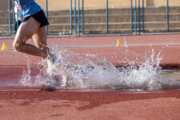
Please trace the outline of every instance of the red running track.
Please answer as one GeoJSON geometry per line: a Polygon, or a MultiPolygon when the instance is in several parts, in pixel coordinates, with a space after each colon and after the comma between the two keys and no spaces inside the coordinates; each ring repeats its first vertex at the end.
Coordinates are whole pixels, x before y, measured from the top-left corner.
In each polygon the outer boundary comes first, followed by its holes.
{"type": "MultiPolygon", "coordinates": [[[[122,66],[127,65],[131,62],[135,63],[133,64],[138,64],[143,62],[147,60],[152,54],[152,50],[154,51],[154,55],[155,59],[159,53],[162,60],[160,61],[160,65],[165,67],[170,66],[175,67],[179,67],[180,63],[180,55],[178,51],[180,50],[180,44],[179,37],[180,39],[180,34],[168,34],[166,35],[144,35],[136,36],[132,35],[128,36],[129,35],[113,36],[100,36],[78,37],[52,37],[48,38],[48,45],[51,47],[55,47],[60,49],[61,50],[67,50],[72,52],[77,53],[82,56],[84,56],[87,54],[95,54],[98,58],[103,59],[105,58],[112,63],[118,66],[122,66]],[[121,40],[121,45],[120,47],[116,47],[117,40],[121,40]]],[[[12,39],[2,38],[0,40],[0,44],[1,46],[4,41],[6,43],[7,47],[9,50],[1,52],[0,57],[0,65],[26,65],[27,61],[27,57],[24,54],[18,53],[12,50],[12,39]]],[[[36,57],[27,56],[30,57],[31,62],[37,61],[40,59],[36,57]]]]}
{"type": "Polygon", "coordinates": [[[0,120],[180,120],[180,91],[176,90],[172,91],[161,91],[142,93],[111,91],[90,92],[80,91],[68,91],[46,92],[41,92],[37,90],[22,90],[18,91],[0,91],[0,120]]]}
{"type": "MultiPolygon", "coordinates": [[[[39,89],[31,89],[26,88],[22,89],[6,89],[0,91],[0,120],[76,120],[180,120],[180,90],[144,92],[131,92],[109,91],[61,91],[51,92],[39,91],[39,89]]],[[[133,61],[137,64],[144,62],[146,58],[151,56],[153,48],[155,56],[161,53],[162,60],[159,65],[173,67],[178,67],[180,63],[180,56],[179,52],[180,48],[179,42],[180,34],[170,34],[168,35],[157,35],[125,36],[121,36],[77,37],[68,37],[48,38],[48,45],[52,47],[56,46],[61,50],[66,49],[78,53],[83,56],[88,53],[92,54],[96,54],[98,58],[106,59],[116,65],[128,65],[129,61],[133,61]],[[117,40],[121,41],[122,46],[116,47],[117,40]],[[121,60],[125,58],[125,62],[121,60]]],[[[6,82],[13,82],[14,78],[21,74],[29,59],[31,65],[41,60],[40,58],[29,56],[13,51],[11,46],[12,42],[12,38],[1,38],[0,45],[4,42],[6,43],[8,50],[0,52],[0,81],[6,80],[6,82]]],[[[37,69],[31,74],[36,74],[37,69]]]]}

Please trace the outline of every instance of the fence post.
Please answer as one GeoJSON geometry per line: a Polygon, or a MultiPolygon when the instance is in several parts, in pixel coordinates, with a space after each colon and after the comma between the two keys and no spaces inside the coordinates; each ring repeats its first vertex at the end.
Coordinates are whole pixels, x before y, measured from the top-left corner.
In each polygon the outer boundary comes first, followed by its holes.
{"type": "Polygon", "coordinates": [[[9,36],[11,36],[11,30],[12,32],[11,27],[11,0],[7,1],[9,2],[9,36]]]}
{"type": "Polygon", "coordinates": [[[14,1],[13,3],[13,28],[14,30],[13,35],[15,35],[15,19],[14,8],[15,4],[14,6],[14,1]]]}
{"type": "Polygon", "coordinates": [[[70,0],[70,33],[72,36],[72,0],[70,0]]]}
{"type": "Polygon", "coordinates": [[[137,35],[137,3],[136,2],[138,1],[135,0],[135,32],[137,35]]]}
{"type": "Polygon", "coordinates": [[[166,16],[167,20],[167,32],[169,32],[169,0],[167,0],[166,15],[167,17],[166,16]]]}
{"type": "Polygon", "coordinates": [[[140,14],[140,0],[138,0],[138,18],[139,30],[138,29],[140,35],[141,29],[141,22],[140,17],[141,19],[140,14]]]}
{"type": "Polygon", "coordinates": [[[142,24],[143,28],[143,33],[144,31],[144,0],[142,0],[142,22],[143,26],[142,24]]]}
{"type": "Polygon", "coordinates": [[[82,0],[82,34],[84,34],[84,0],[82,0]]]}
{"type": "Polygon", "coordinates": [[[106,31],[108,34],[109,30],[109,19],[108,16],[109,18],[108,13],[108,0],[106,0],[106,31]]]}
{"type": "Polygon", "coordinates": [[[78,36],[80,36],[80,0],[78,0],[78,36]]]}
{"type": "Polygon", "coordinates": [[[76,26],[76,0],[74,0],[74,23],[75,35],[77,35],[76,26]]]}
{"type": "MultiPolygon", "coordinates": [[[[48,0],[46,0],[46,16],[48,20],[48,0]]],[[[46,34],[48,34],[48,26],[46,26],[46,34]]]]}
{"type": "Polygon", "coordinates": [[[131,32],[133,32],[133,4],[132,0],[131,1],[131,32]]]}

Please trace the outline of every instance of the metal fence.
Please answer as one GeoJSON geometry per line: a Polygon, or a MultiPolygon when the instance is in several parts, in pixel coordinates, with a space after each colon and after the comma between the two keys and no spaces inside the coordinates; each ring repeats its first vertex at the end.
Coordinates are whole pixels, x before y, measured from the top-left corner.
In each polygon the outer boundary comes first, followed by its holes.
{"type": "MultiPolygon", "coordinates": [[[[43,8],[50,23],[50,25],[46,27],[46,31],[48,35],[74,35],[78,36],[88,34],[139,34],[143,33],[172,32],[180,32],[180,2],[174,3],[174,0],[113,0],[68,0],[70,1],[64,0],[60,0],[49,3],[48,4],[48,0],[35,0],[43,8]]],[[[0,10],[0,36],[8,36],[15,35],[14,28],[15,30],[15,21],[14,16],[12,11],[13,9],[13,5],[11,0],[8,0],[7,4],[8,8],[4,10],[0,10]]]]}
{"type": "Polygon", "coordinates": [[[11,22],[12,24],[11,20],[12,16],[11,18],[11,10],[10,12],[11,8],[11,0],[7,1],[6,2],[7,6],[6,7],[2,7],[0,10],[0,36],[11,36],[12,33],[11,22]]]}
{"type": "Polygon", "coordinates": [[[161,3],[161,5],[155,4],[154,3],[153,7],[146,7],[144,6],[144,2],[142,2],[142,22],[139,22],[139,24],[142,23],[142,27],[139,27],[139,32],[147,33],[152,32],[169,32],[169,1],[167,0],[163,0],[161,3]]]}

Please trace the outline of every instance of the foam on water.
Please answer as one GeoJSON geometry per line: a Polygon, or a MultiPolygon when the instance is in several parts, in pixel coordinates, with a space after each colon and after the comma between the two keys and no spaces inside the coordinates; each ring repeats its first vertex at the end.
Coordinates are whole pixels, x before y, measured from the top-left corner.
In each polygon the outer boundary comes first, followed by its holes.
{"type": "MultiPolygon", "coordinates": [[[[50,84],[60,89],[60,87],[59,87],[61,83],[53,80],[59,78],[57,79],[61,80],[61,73],[57,70],[57,66],[60,66],[67,70],[68,72],[72,77],[71,79],[67,81],[67,89],[106,89],[135,90],[156,90],[161,89],[162,82],[160,78],[159,79],[160,70],[159,63],[161,59],[159,54],[155,57],[154,52],[152,49],[152,54],[150,58],[146,58],[146,62],[142,63],[138,68],[134,66],[130,66],[125,68],[117,68],[112,64],[105,59],[98,59],[95,55],[87,54],[87,55],[83,57],[78,55],[78,54],[65,51],[56,52],[57,57],[58,59],[56,63],[48,67],[47,68],[46,59],[37,65],[45,67],[41,68],[40,67],[40,71],[39,75],[33,76],[29,75],[31,74],[30,68],[26,71],[24,73],[21,80],[20,81],[21,85],[25,86],[29,86],[33,87],[40,86],[44,84],[50,84]]],[[[30,67],[29,63],[26,67],[30,67]]]]}

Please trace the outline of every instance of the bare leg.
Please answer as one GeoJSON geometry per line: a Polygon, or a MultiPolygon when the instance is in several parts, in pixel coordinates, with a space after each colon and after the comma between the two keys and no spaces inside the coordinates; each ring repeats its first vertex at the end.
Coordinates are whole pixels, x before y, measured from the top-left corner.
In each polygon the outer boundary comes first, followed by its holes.
{"type": "MultiPolygon", "coordinates": [[[[46,34],[45,27],[40,27],[40,23],[36,21],[33,17],[32,17],[27,20],[27,21],[22,23],[19,28],[15,37],[15,39],[13,45],[13,46],[17,51],[32,55],[37,56],[44,57],[42,58],[47,58],[49,54],[49,50],[47,46],[47,38],[46,34]],[[35,45],[27,44],[26,41],[31,37],[32,37],[34,41],[35,45]]],[[[68,74],[68,72],[60,66],[58,65],[57,71],[58,70],[61,74],[63,79],[62,82],[63,82],[62,86],[66,86],[65,85],[69,77],[68,74]]],[[[48,63],[49,67],[52,63],[50,60],[48,63]]],[[[50,57],[52,57],[51,55],[50,57]]]]}
{"type": "Polygon", "coordinates": [[[36,33],[39,32],[40,26],[39,28],[40,24],[40,23],[36,21],[33,17],[32,17],[27,20],[27,21],[22,23],[19,28],[15,37],[15,39],[13,43],[13,46],[17,51],[32,55],[37,56],[39,56],[45,58],[49,55],[48,54],[47,49],[42,49],[39,47],[33,46],[35,45],[27,44],[26,41],[36,33]]]}
{"type": "Polygon", "coordinates": [[[35,46],[41,50],[45,51],[48,55],[49,53],[49,48],[47,46],[47,38],[45,26],[44,27],[40,27],[36,33],[32,36],[33,40],[34,40],[35,46]]]}
{"type": "MultiPolygon", "coordinates": [[[[45,27],[40,27],[42,28],[38,28],[40,29],[33,35],[33,39],[36,46],[37,47],[42,50],[46,51],[50,56],[51,58],[52,56],[49,52],[49,48],[47,46],[47,38],[46,34],[45,27]]],[[[62,67],[60,66],[62,65],[56,65],[55,70],[57,72],[61,74],[62,78],[61,83],[61,87],[67,86],[66,85],[68,80],[71,78],[67,71],[62,67]]],[[[49,69],[52,65],[52,62],[49,60],[47,62],[48,64],[49,69]]],[[[58,81],[59,81],[59,80],[58,76],[53,76],[53,80],[58,81]]]]}

